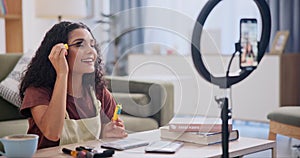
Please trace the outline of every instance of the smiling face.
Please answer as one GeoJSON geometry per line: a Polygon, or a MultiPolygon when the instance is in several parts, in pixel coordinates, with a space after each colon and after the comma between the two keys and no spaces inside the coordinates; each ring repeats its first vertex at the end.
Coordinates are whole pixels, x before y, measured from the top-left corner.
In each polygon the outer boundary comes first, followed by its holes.
{"type": "Polygon", "coordinates": [[[97,53],[95,47],[95,41],[91,34],[88,30],[82,28],[78,28],[69,33],[68,38],[68,46],[69,44],[68,54],[67,58],[70,71],[71,72],[69,73],[82,75],[86,73],[91,73],[95,71],[95,61],[97,57],[97,53]]]}

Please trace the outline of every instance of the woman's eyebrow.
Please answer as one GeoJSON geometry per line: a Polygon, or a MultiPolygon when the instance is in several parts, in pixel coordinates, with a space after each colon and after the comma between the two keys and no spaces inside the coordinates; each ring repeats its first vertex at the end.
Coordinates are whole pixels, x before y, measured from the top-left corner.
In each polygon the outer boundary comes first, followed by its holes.
{"type": "Polygon", "coordinates": [[[70,43],[70,45],[77,44],[74,42],[81,42],[85,40],[83,38],[79,38],[77,39],[76,39],[70,43]]]}

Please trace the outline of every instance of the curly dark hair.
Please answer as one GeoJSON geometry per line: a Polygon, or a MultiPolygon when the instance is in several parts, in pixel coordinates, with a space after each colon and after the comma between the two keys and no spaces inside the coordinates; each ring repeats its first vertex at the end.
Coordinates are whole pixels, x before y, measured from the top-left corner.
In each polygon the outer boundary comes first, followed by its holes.
{"type": "MultiPolygon", "coordinates": [[[[76,23],[64,21],[54,25],[46,34],[44,38],[31,61],[24,72],[22,77],[19,89],[19,94],[22,100],[23,100],[25,94],[25,90],[30,86],[37,87],[41,87],[46,88],[50,90],[53,90],[56,79],[56,72],[49,59],[48,58],[49,55],[53,46],[59,43],[67,43],[68,39],[68,34],[72,31],[76,29],[81,28],[88,30],[91,34],[95,41],[96,41],[91,31],[85,24],[81,23],[76,23]]],[[[96,84],[91,86],[96,88],[96,89],[101,91],[96,93],[101,93],[106,84],[104,78],[104,73],[102,60],[100,52],[100,49],[96,43],[97,58],[95,64],[95,70],[93,73],[85,74],[83,76],[83,85],[90,85],[94,82],[96,84]]]]}

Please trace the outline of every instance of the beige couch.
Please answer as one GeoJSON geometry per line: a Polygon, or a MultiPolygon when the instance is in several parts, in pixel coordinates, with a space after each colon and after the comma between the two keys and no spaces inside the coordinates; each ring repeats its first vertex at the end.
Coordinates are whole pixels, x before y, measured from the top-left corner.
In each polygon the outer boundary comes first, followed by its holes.
{"type": "MultiPolygon", "coordinates": [[[[155,129],[168,123],[173,116],[174,96],[173,84],[165,82],[154,82],[133,80],[129,80],[125,77],[118,77],[106,76],[108,83],[108,87],[117,102],[122,103],[123,109],[121,117],[124,121],[126,128],[129,132],[134,132],[155,129]]],[[[0,96],[0,137],[11,134],[26,133],[28,127],[27,120],[19,114],[19,108],[8,102],[0,96]]],[[[22,54],[0,54],[0,81],[4,80],[6,77],[13,69],[22,54]]]]}

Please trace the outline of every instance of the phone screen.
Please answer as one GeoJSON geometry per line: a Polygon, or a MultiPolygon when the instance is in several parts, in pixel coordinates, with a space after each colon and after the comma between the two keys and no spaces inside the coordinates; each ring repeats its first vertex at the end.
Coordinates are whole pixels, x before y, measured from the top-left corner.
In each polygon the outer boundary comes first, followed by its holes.
{"type": "Polygon", "coordinates": [[[252,68],[257,66],[258,65],[257,58],[258,53],[257,32],[257,20],[255,19],[241,19],[240,22],[240,41],[241,45],[240,62],[240,68],[243,69],[249,68],[252,67],[252,68]]]}

